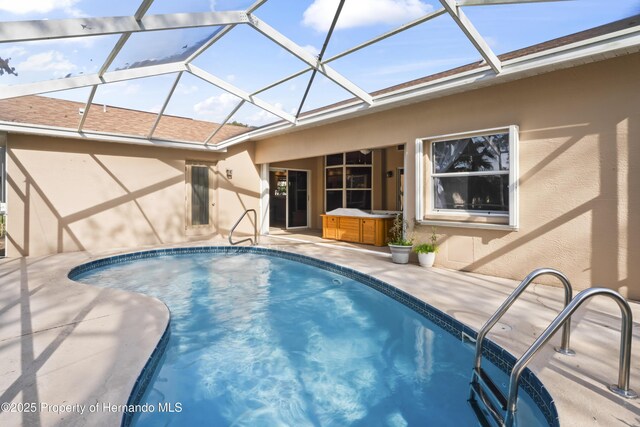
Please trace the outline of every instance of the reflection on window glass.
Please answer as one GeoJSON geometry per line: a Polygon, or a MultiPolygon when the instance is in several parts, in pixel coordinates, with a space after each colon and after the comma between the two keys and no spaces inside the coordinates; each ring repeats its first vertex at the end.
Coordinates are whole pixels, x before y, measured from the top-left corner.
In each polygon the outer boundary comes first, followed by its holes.
{"type": "Polygon", "coordinates": [[[343,163],[343,156],[345,156],[341,153],[341,154],[326,155],[326,166],[342,165],[343,163]]]}
{"type": "Polygon", "coordinates": [[[287,193],[287,182],[286,175],[280,175],[282,176],[277,176],[277,182],[275,192],[275,196],[285,196],[287,193]]]}
{"type": "Polygon", "coordinates": [[[508,192],[509,179],[509,175],[488,175],[490,176],[442,177],[434,178],[435,202],[435,209],[482,211],[487,211],[508,212],[509,206],[509,190],[508,192]]]}
{"type": "Polygon", "coordinates": [[[362,150],[367,153],[365,155],[362,151],[349,152],[345,154],[346,158],[346,164],[351,165],[357,164],[358,165],[372,165],[372,150],[362,150]]]}
{"type": "Polygon", "coordinates": [[[326,211],[328,212],[338,208],[342,208],[342,202],[343,190],[327,190],[326,193],[326,211]]]}
{"type": "Polygon", "coordinates": [[[209,225],[209,194],[208,171],[208,167],[198,166],[192,166],[191,173],[192,197],[191,196],[192,218],[192,225],[209,225]]]}
{"type": "Polygon", "coordinates": [[[364,210],[371,210],[371,191],[353,190],[347,190],[346,193],[347,200],[346,205],[347,208],[354,208],[364,210]]]}
{"type": "Polygon", "coordinates": [[[433,165],[435,173],[469,172],[492,171],[509,171],[509,133],[500,134],[481,136],[448,141],[439,141],[433,143],[433,165]]]}
{"type": "Polygon", "coordinates": [[[343,168],[326,168],[326,189],[339,189],[343,188],[343,168]]]}
{"type": "Polygon", "coordinates": [[[372,167],[346,167],[346,187],[351,188],[366,189],[371,188],[372,172],[372,167]]]}

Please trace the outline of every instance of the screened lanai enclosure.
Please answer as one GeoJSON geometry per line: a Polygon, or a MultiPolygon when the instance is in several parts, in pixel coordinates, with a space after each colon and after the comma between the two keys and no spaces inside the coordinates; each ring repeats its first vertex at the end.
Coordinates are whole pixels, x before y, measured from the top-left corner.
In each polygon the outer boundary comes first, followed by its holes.
{"type": "Polygon", "coordinates": [[[0,358],[7,367],[0,375],[0,425],[129,425],[136,410],[83,412],[7,411],[41,401],[60,405],[141,402],[146,388],[166,401],[185,402],[182,413],[145,414],[193,417],[181,424],[286,425],[424,425],[425,415],[444,416],[435,425],[510,424],[517,407],[545,425],[621,426],[638,424],[639,402],[631,400],[640,383],[631,310],[638,316],[640,284],[640,0],[0,0],[0,258],[0,358]],[[616,300],[595,302],[572,318],[572,332],[550,337],[584,300],[596,294],[616,300]],[[188,354],[177,362],[190,372],[157,369],[173,358],[172,342],[188,354]],[[458,382],[461,411],[443,391],[458,382]],[[218,419],[206,415],[213,393],[219,403],[218,419]],[[117,273],[105,282],[81,279],[111,271],[117,273]],[[295,368],[302,355],[309,356],[310,373],[295,368]],[[217,353],[192,353],[190,341],[217,353]],[[545,345],[550,338],[560,343],[560,356],[545,345]],[[268,346],[252,346],[271,329],[268,346]],[[276,311],[274,300],[297,304],[276,311]],[[400,260],[391,252],[394,241],[404,253],[400,260]],[[423,327],[432,320],[440,332],[423,327]],[[481,337],[494,325],[488,343],[481,337]],[[283,411],[294,417],[269,418],[283,411]],[[440,345],[442,336],[456,346],[440,345]],[[185,261],[184,271],[171,263],[185,261]],[[398,306],[409,314],[395,316],[398,306]]]}
{"type": "MultiPolygon", "coordinates": [[[[545,61],[571,59],[573,52],[557,49],[544,55],[527,47],[633,16],[640,11],[637,0],[602,1],[598,0],[553,1],[529,0],[309,0],[292,2],[281,0],[244,1],[240,0],[124,1],[61,0],[51,1],[6,2],[0,5],[0,96],[1,100],[0,130],[19,131],[25,126],[40,133],[212,150],[219,150],[250,138],[345,115],[411,102],[428,92],[450,91],[463,82],[510,78],[524,70],[534,70],[545,61]],[[40,94],[81,103],[73,117],[58,120],[15,113],[11,110],[28,107],[28,99],[15,105],[9,100],[40,94]],[[110,107],[148,112],[136,126],[117,121],[106,123],[98,117],[110,107]],[[211,124],[190,132],[171,132],[174,116],[196,119],[211,124]],[[456,74],[457,78],[435,88],[425,76],[456,74]],[[17,124],[28,116],[29,123],[17,124]]],[[[583,35],[596,48],[610,39],[597,33],[583,35]]],[[[635,28],[617,42],[628,43],[637,34],[635,28]]]]}

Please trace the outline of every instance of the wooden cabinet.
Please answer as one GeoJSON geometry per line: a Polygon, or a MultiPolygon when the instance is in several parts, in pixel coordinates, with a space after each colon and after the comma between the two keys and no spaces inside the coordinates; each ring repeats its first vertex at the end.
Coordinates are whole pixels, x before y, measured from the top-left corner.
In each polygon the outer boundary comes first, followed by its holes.
{"type": "Polygon", "coordinates": [[[322,215],[323,221],[323,238],[330,239],[381,246],[385,245],[390,227],[392,226],[393,218],[365,217],[336,216],[328,215],[322,215]]]}
{"type": "Polygon", "coordinates": [[[353,242],[361,242],[360,223],[361,219],[354,217],[338,217],[339,222],[338,235],[338,240],[353,242]]]}
{"type": "Polygon", "coordinates": [[[338,239],[338,222],[339,224],[338,218],[340,217],[332,216],[328,216],[322,215],[323,225],[323,238],[330,239],[338,239]]]}

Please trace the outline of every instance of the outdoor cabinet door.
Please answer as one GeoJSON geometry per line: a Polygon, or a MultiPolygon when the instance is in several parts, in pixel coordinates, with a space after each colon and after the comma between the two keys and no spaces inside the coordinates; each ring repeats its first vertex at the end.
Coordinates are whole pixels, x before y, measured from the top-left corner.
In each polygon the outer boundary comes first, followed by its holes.
{"type": "Polygon", "coordinates": [[[204,236],[213,234],[215,232],[214,217],[215,198],[213,181],[214,177],[213,166],[209,164],[199,163],[187,163],[185,168],[186,194],[186,210],[185,214],[186,236],[204,236]]]}

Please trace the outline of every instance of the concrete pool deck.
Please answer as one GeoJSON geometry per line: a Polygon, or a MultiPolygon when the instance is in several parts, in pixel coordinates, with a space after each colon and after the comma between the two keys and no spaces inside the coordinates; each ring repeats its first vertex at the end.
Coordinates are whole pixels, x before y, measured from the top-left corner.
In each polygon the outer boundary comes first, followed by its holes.
{"type": "MultiPolygon", "coordinates": [[[[66,276],[72,267],[96,258],[133,251],[129,250],[94,253],[82,252],[30,258],[4,259],[0,264],[0,402],[19,404],[33,402],[38,404],[38,412],[0,412],[0,426],[119,426],[122,410],[107,405],[122,405],[126,403],[134,383],[165,328],[169,314],[163,303],[147,296],[111,289],[96,288],[70,281],[66,276]],[[90,406],[98,404],[97,412],[89,412],[90,406]],[[53,405],[71,405],[64,408],[54,408],[53,405]],[[55,409],[64,409],[69,412],[58,413],[55,409]]],[[[617,381],[620,318],[618,306],[609,299],[597,298],[573,315],[571,347],[578,352],[575,357],[565,357],[554,352],[553,348],[559,341],[559,334],[539,353],[530,366],[549,390],[556,403],[562,426],[640,426],[640,400],[626,400],[610,392],[607,385],[617,381]]],[[[512,280],[435,268],[425,269],[415,265],[398,265],[391,263],[387,250],[326,241],[309,235],[275,235],[261,238],[261,246],[299,253],[349,267],[383,280],[414,295],[477,330],[518,283],[512,280]]],[[[550,286],[532,285],[490,334],[490,338],[516,356],[520,356],[562,308],[562,289],[550,286]]],[[[633,352],[631,361],[631,387],[640,393],[640,324],[640,304],[631,303],[634,319],[633,352]]],[[[211,240],[180,246],[227,245],[224,240],[211,240]]]]}

